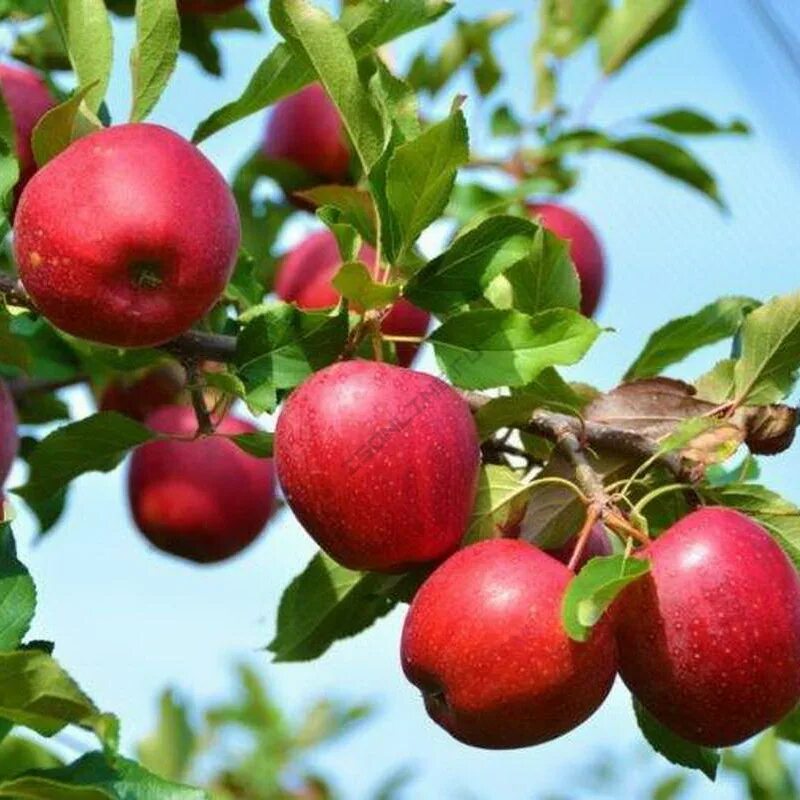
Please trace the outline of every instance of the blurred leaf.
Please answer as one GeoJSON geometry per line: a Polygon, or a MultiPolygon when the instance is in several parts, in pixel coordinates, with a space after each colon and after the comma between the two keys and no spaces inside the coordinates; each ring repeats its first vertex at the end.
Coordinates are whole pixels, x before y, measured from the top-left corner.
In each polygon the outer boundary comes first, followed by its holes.
{"type": "Polygon", "coordinates": [[[282,743],[288,736],[288,729],[281,710],[270,697],[264,683],[256,671],[248,664],[238,664],[237,675],[239,683],[239,694],[234,703],[228,703],[214,707],[207,712],[206,717],[210,726],[215,729],[225,726],[240,726],[267,738],[276,739],[282,743]]]}
{"type": "Polygon", "coordinates": [[[136,0],[136,43],[131,53],[130,62],[133,85],[133,103],[130,118],[131,122],[139,122],[145,119],[158,101],[176,66],[181,36],[179,19],[175,0],[136,0]]]}
{"type": "Polygon", "coordinates": [[[743,120],[735,119],[728,123],[718,123],[707,116],[692,109],[678,108],[645,117],[644,121],[650,124],[664,129],[672,133],[688,135],[737,134],[750,134],[750,128],[743,120]]]}
{"type": "Polygon", "coordinates": [[[264,431],[257,431],[259,432],[238,434],[227,437],[245,452],[255,457],[262,458],[271,458],[273,454],[274,434],[264,431]]]}
{"type": "Polygon", "coordinates": [[[315,704],[308,712],[294,738],[299,747],[305,749],[314,747],[323,742],[329,742],[336,738],[349,733],[353,728],[366,720],[373,711],[369,705],[347,706],[342,706],[329,700],[322,700],[315,704]]]}
{"type": "Polygon", "coordinates": [[[323,553],[318,553],[303,572],[292,581],[283,594],[279,607],[275,637],[267,648],[278,662],[311,660],[320,656],[336,641],[353,636],[367,628],[391,611],[396,602],[389,593],[402,582],[404,576],[352,571],[341,566],[323,553]]]}
{"type": "Polygon", "coordinates": [[[254,259],[245,252],[241,250],[232,276],[225,289],[225,296],[229,299],[238,304],[241,310],[246,310],[262,302],[266,291],[264,284],[260,281],[256,273],[256,264],[254,259]]]}
{"type": "Polygon", "coordinates": [[[484,294],[494,307],[505,309],[509,308],[531,315],[551,308],[568,308],[578,311],[580,304],[580,285],[577,272],[571,259],[569,242],[563,240],[543,228],[539,228],[533,241],[529,254],[492,281],[484,294]]]}
{"type": "Polygon", "coordinates": [[[40,745],[30,740],[14,736],[10,736],[0,741],[0,781],[7,780],[30,770],[55,768],[64,764],[60,759],[40,745]]]}
{"type": "Polygon", "coordinates": [[[332,280],[332,284],[343,297],[355,303],[361,308],[366,309],[381,308],[393,302],[399,296],[400,288],[398,284],[388,284],[376,282],[365,264],[358,262],[344,263],[332,280]]]}
{"type": "Polygon", "coordinates": [[[446,206],[455,181],[458,168],[469,160],[468,131],[463,113],[459,109],[444,121],[429,127],[417,138],[399,146],[395,151],[388,165],[386,191],[393,218],[393,237],[384,243],[387,247],[387,257],[390,262],[403,261],[420,235],[429,225],[440,217],[446,206]]]}
{"type": "Polygon", "coordinates": [[[779,738],[796,744],[800,744],[800,707],[796,708],[785,717],[780,722],[775,728],[775,732],[779,738]]]}
{"type": "Polygon", "coordinates": [[[565,58],[581,47],[595,32],[598,26],[608,12],[608,0],[544,0],[540,3],[539,24],[539,38],[535,48],[550,53],[559,58],[565,58]]]}
{"type": "Polygon", "coordinates": [[[671,32],[676,27],[687,0],[623,0],[604,17],[597,34],[601,67],[607,75],[616,71],[635,55],[655,40],[671,32]]]}
{"type": "Polygon", "coordinates": [[[36,587],[27,569],[17,558],[15,543],[10,524],[0,524],[0,651],[13,650],[19,646],[27,633],[34,616],[36,605],[36,587]]]}
{"type": "Polygon", "coordinates": [[[161,695],[158,725],[155,731],[140,743],[136,755],[143,766],[166,780],[179,781],[186,779],[197,745],[196,737],[189,722],[187,707],[179,701],[173,691],[166,691],[161,695]]]}
{"type": "Polygon", "coordinates": [[[741,356],[734,369],[735,402],[755,405],[778,402],[788,395],[795,383],[800,362],[800,291],[774,298],[748,315],[741,329],[741,356]]]}
{"type": "Polygon", "coordinates": [[[646,739],[653,749],[672,763],[681,766],[702,771],[711,781],[715,780],[720,760],[720,756],[717,751],[686,741],[665,727],[652,716],[639,702],[634,699],[634,709],[639,726],[646,739]]]}
{"type": "Polygon", "coordinates": [[[130,449],[156,438],[154,433],[139,423],[123,415],[113,412],[102,412],[62,427],[52,432],[41,441],[29,459],[30,471],[27,484],[13,491],[25,500],[34,503],[45,501],[80,475],[91,471],[109,472],[118,465],[130,449]]]}
{"type": "Polygon", "coordinates": [[[466,545],[487,539],[513,535],[514,529],[520,524],[526,508],[530,487],[522,482],[517,472],[505,466],[486,464],[481,467],[477,493],[469,524],[462,544],[466,545]]]}
{"type": "Polygon", "coordinates": [[[294,388],[313,372],[335,361],[344,348],[348,333],[348,315],[343,305],[330,314],[325,312],[304,312],[290,304],[276,304],[265,307],[249,319],[238,337],[235,361],[239,375],[247,390],[247,401],[252,409],[273,411],[276,406],[279,391],[294,388]]]}
{"type": "Polygon", "coordinates": [[[492,135],[498,137],[515,137],[520,135],[523,131],[523,126],[509,106],[504,104],[496,108],[492,115],[490,123],[490,127],[492,135]]]}
{"type": "Polygon", "coordinates": [[[623,555],[592,558],[570,582],[565,593],[562,609],[562,620],[568,636],[577,642],[585,642],[589,637],[592,629],[622,590],[634,581],[639,579],[650,571],[650,563],[644,559],[627,557],[623,555]]]}
{"type": "MultiPolygon", "coordinates": [[[[15,38],[11,52],[13,58],[42,70],[69,70],[71,67],[63,39],[52,14],[48,13],[38,20],[39,26],[28,26],[15,38]]],[[[43,0],[42,6],[49,9],[48,3],[43,0]]]]}
{"type": "Polygon", "coordinates": [[[698,349],[731,337],[736,333],[746,315],[759,306],[758,301],[744,297],[724,297],[705,306],[697,312],[668,322],[651,335],[642,351],[625,374],[625,380],[651,377],[660,374],[666,367],[679,362],[698,349]]]}
{"type": "Polygon", "coordinates": [[[96,112],[105,96],[110,77],[113,54],[113,41],[110,20],[103,0],[51,0],[51,7],[65,43],[72,66],[76,74],[80,86],[90,87],[86,97],[86,103],[91,111],[96,112]]]}
{"type": "Polygon", "coordinates": [[[449,318],[428,337],[433,344],[439,365],[454,384],[466,389],[484,389],[501,386],[522,386],[532,381],[546,367],[578,363],[601,333],[597,324],[574,311],[563,309],[551,309],[532,316],[509,310],[487,309],[459,313],[449,318]]]}

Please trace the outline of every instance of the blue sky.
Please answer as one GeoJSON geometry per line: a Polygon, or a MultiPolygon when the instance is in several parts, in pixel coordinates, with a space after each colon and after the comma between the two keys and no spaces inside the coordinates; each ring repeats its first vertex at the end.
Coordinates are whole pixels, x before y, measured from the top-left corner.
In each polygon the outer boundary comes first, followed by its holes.
{"type": "MultiPolygon", "coordinates": [[[[152,727],[156,696],[171,684],[204,706],[231,690],[232,664],[246,658],[259,667],[277,697],[295,714],[322,695],[375,702],[382,710],[373,725],[321,753],[316,763],[354,798],[362,798],[389,770],[407,763],[419,774],[407,796],[420,800],[456,797],[531,799],[571,788],[575,774],[606,754],[630,760],[634,788],[660,767],[657,762],[639,762],[639,740],[625,691],[618,686],[598,715],[571,735],[536,749],[504,753],[485,752],[460,746],[428,721],[418,695],[401,674],[397,651],[403,611],[397,611],[366,634],[338,645],[321,659],[308,665],[271,665],[260,649],[271,637],[280,592],[312,555],[315,547],[287,511],[276,517],[263,537],[242,556],[221,566],[203,568],[184,564],[149,549],[128,520],[123,469],[109,476],[89,476],[78,481],[65,519],[43,544],[32,545],[34,528],[24,513],[17,527],[23,555],[39,585],[39,611],[33,635],[56,639],[58,656],[103,708],[120,713],[128,746],[152,727]]],[[[722,118],[740,114],[754,123],[755,137],[697,141],[695,149],[715,171],[732,213],[724,217],[706,200],[650,171],[613,156],[595,155],[585,163],[584,179],[568,201],[590,218],[603,239],[612,276],[598,320],[613,328],[573,375],[604,388],[613,387],[651,330],[670,318],[693,311],[722,294],[744,294],[764,298],[798,288],[800,176],[793,163],[791,118],[798,112],[785,71],[761,33],[738,34],[714,17],[715,0],[697,0],[678,34],[629,65],[601,94],[591,120],[603,124],[666,108],[690,105],[722,118]]],[[[189,136],[197,121],[239,91],[273,40],[270,35],[230,34],[226,52],[227,78],[213,82],[185,59],[152,118],[189,136]]],[[[460,0],[457,12],[468,17],[501,7],[520,12],[519,25],[502,35],[500,51],[510,72],[498,94],[524,112],[532,91],[527,70],[534,4],[523,0],[501,3],[460,0]]],[[[208,141],[203,150],[228,174],[261,136],[262,116],[241,123],[208,141]]],[[[131,26],[122,25],[117,40],[117,73],[109,103],[114,117],[123,120],[130,105],[126,65],[131,26]]],[[[797,502],[798,451],[764,463],[764,481],[797,502]]],[[[582,99],[592,82],[593,53],[588,52],[565,77],[567,98],[582,99]]],[[[450,23],[444,22],[436,30],[408,37],[395,51],[402,63],[419,44],[440,42],[450,23]]],[[[690,378],[704,371],[720,353],[708,351],[693,358],[673,374],[690,378]]],[[[734,785],[698,787],[697,796],[714,800],[737,797],[734,785]]],[[[478,122],[486,108],[470,98],[469,117],[478,122]]],[[[304,220],[287,233],[287,241],[295,239],[312,223],[304,220]]],[[[88,411],[87,397],[74,390],[75,410],[88,411]]],[[[730,5],[732,17],[746,13],[738,0],[730,5]]],[[[435,369],[428,352],[418,367],[435,369]]],[[[480,146],[486,137],[478,131],[474,142],[480,146]]],[[[602,797],[587,791],[571,797],[602,797]]]]}

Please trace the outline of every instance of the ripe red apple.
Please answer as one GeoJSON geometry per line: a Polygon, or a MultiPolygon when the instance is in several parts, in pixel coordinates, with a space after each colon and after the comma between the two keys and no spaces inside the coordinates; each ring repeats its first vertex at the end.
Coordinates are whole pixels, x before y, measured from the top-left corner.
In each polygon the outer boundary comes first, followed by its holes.
{"type": "Polygon", "coordinates": [[[263,154],[271,159],[288,161],[328,183],[341,183],[347,180],[349,170],[350,150],[338,110],[320,84],[314,83],[275,104],[269,116],[262,147],[263,154]]]}
{"type": "Polygon", "coordinates": [[[235,263],[240,239],[239,219],[233,196],[221,175],[195,146],[163,127],[143,123],[115,126],[79,139],[35,174],[22,194],[16,216],[14,248],[23,283],[40,312],[62,330],[85,339],[123,348],[159,345],[187,330],[213,306],[223,291],[235,263]]]}
{"type": "MultiPolygon", "coordinates": [[[[335,305],[339,300],[339,294],[331,283],[342,263],[335,237],[327,230],[311,234],[283,258],[276,277],[275,291],[282,300],[295,303],[302,309],[319,309],[335,305]]],[[[389,335],[423,337],[427,331],[431,315],[401,298],[392,307],[382,324],[382,331],[389,335]]],[[[400,342],[395,345],[398,363],[402,366],[409,366],[418,350],[418,345],[408,342],[400,342]]],[[[376,252],[369,246],[364,244],[359,255],[361,260],[370,267],[374,276],[376,269],[376,252]]]]}
{"type": "Polygon", "coordinates": [[[582,296],[581,312],[589,317],[595,312],[603,291],[605,272],[605,262],[602,247],[596,235],[586,220],[572,209],[551,203],[542,203],[528,205],[532,217],[538,218],[542,225],[560,238],[570,241],[571,256],[579,276],[582,296]]]}
{"type": "Polygon", "coordinates": [[[19,441],[17,429],[18,421],[14,401],[6,384],[0,379],[0,486],[2,486],[9,474],[18,450],[19,441]]]}
{"type": "Polygon", "coordinates": [[[215,14],[222,13],[227,11],[244,5],[247,0],[178,0],[177,6],[180,13],[215,14]]]}
{"type": "Polygon", "coordinates": [[[289,396],[278,421],[276,432],[276,468],[287,501],[301,523],[323,549],[348,568],[395,571],[442,558],[456,549],[466,529],[477,487],[480,454],[476,428],[467,405],[451,387],[432,376],[377,362],[352,361],[339,363],[315,373],[289,396]]]}
{"type": "Polygon", "coordinates": [[[39,74],[30,69],[10,64],[0,64],[0,90],[9,109],[14,126],[17,156],[19,160],[20,177],[14,191],[15,201],[37,169],[31,143],[33,130],[40,119],[55,103],[51,93],[45,82],[39,74]]]}
{"type": "Polygon", "coordinates": [[[563,593],[573,575],[565,566],[535,547],[520,540],[498,539],[485,541],[461,550],[436,569],[414,597],[403,629],[401,649],[402,666],[408,679],[422,691],[429,716],[458,740],[479,747],[500,749],[530,746],[556,738],[580,724],[598,708],[611,688],[616,672],[615,646],[610,622],[602,618],[584,644],[569,639],[560,620],[563,593]]]}
{"type": "Polygon", "coordinates": [[[186,376],[182,369],[175,365],[168,365],[151,370],[133,377],[119,377],[108,383],[100,395],[98,406],[100,411],[115,411],[142,422],[154,411],[165,406],[176,404],[186,386],[186,376]]]}
{"type": "MultiPolygon", "coordinates": [[[[602,524],[598,523],[593,526],[585,547],[575,567],[575,572],[579,572],[592,558],[611,555],[613,550],[607,534],[602,524]]],[[[573,536],[560,547],[546,550],[549,555],[566,565],[570,561],[577,543],[577,536],[573,536]]]]}
{"type": "Polygon", "coordinates": [[[800,700],[800,580],[784,552],[756,522],[729,508],[704,508],[684,517],[644,551],[652,565],[651,573],[627,588],[617,602],[620,672],[629,689],[658,720],[684,738],[711,747],[732,746],[782,719],[800,700]]]}
{"type": "MultiPolygon", "coordinates": [[[[135,522],[147,539],[159,549],[190,560],[203,563],[223,560],[241,551],[259,535],[272,513],[274,502],[274,472],[272,460],[248,455],[232,442],[220,435],[191,439],[197,432],[197,424],[193,409],[183,406],[169,406],[156,411],[147,419],[147,426],[158,432],[186,438],[184,442],[173,439],[150,442],[137,449],[131,460],[128,485],[130,505],[135,522]]],[[[247,422],[228,415],[217,427],[218,434],[253,433],[257,428],[247,422]]]]}

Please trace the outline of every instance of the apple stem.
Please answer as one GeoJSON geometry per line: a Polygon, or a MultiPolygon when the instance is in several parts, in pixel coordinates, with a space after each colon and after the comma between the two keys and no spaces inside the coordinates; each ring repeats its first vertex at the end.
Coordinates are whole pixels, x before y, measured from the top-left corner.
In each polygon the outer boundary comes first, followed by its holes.
{"type": "Polygon", "coordinates": [[[567,566],[569,570],[574,572],[587,544],[594,526],[602,512],[602,507],[592,502],[587,508],[587,512],[583,526],[578,535],[576,543],[567,566]]]}
{"type": "Polygon", "coordinates": [[[204,436],[213,434],[215,429],[205,400],[204,391],[198,361],[194,359],[183,359],[183,365],[186,371],[189,390],[192,404],[198,423],[198,435],[204,436]]]}

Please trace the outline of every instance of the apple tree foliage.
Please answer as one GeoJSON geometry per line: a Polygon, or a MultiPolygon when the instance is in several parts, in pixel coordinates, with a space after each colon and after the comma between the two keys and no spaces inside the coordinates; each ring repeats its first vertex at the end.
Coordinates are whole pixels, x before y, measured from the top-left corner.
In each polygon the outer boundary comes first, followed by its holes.
{"type": "MultiPolygon", "coordinates": [[[[448,0],[347,0],[337,17],[308,0],[270,0],[266,32],[254,3],[217,15],[180,14],[172,0],[0,0],[0,18],[13,34],[12,55],[56,78],[61,102],[39,121],[32,146],[41,166],[83,135],[113,123],[105,99],[111,75],[116,19],[133,16],[137,36],[130,58],[132,97],[129,120],[144,121],[156,105],[183,52],[211,76],[222,74],[226,36],[232,30],[263,36],[266,55],[240,93],[216,110],[194,97],[197,144],[316,81],[322,84],[340,113],[352,150],[352,184],[318,186],[302,169],[252,153],[231,181],[242,218],[244,243],[233,279],[194,341],[195,356],[226,363],[201,381],[259,414],[276,412],[282,400],[309,375],[345,355],[373,356],[374,313],[401,295],[436,317],[429,341],[442,375],[470,399],[483,442],[484,466],[466,543],[497,536],[531,506],[537,509],[522,535],[555,547],[576,534],[585,513],[580,476],[558,447],[542,414],[589,438],[587,456],[627,531],[655,536],[699,502],[740,508],[762,524],[800,568],[800,508],[759,483],[758,455],[784,451],[793,437],[797,414],[785,401],[794,388],[800,363],[800,292],[765,300],[726,296],[655,329],[615,389],[605,392],[563,379],[557,369],[579,363],[599,337],[612,334],[579,313],[580,288],[567,245],[530,219],[524,203],[533,196],[559,195],[578,183],[583,155],[602,151],[639,162],[726,208],[715,178],[686,144],[691,138],[747,134],[741,120],[716,121],[694,108],[649,108],[624,126],[594,127],[561,100],[558,74],[575,55],[593,51],[600,81],[609,80],[677,27],[687,1],[542,0],[531,65],[533,93],[530,114],[497,102],[494,94],[504,75],[496,35],[516,20],[493,8],[481,19],[463,19],[448,0]],[[272,299],[278,235],[296,211],[296,194],[335,235],[344,263],[334,282],[344,300],[331,311],[306,311],[272,299]],[[452,96],[449,113],[434,119],[420,114],[421,101],[449,95],[454,76],[466,74],[491,111],[490,128],[504,155],[487,157],[471,148],[463,96],[452,96]],[[391,70],[383,48],[408,33],[435,24],[442,17],[455,18],[450,39],[419,51],[405,71],[391,70]],[[729,341],[731,354],[688,383],[661,374],[700,348],[729,341]],[[432,259],[419,246],[420,235],[440,219],[448,222],[453,235],[432,259]],[[375,247],[387,272],[377,281],[357,258],[362,241],[375,247]],[[289,200],[264,199],[263,181],[277,182],[289,200]],[[520,446],[508,447],[509,431],[518,431],[520,446]]],[[[118,754],[118,720],[97,708],[54,657],[53,643],[25,640],[37,604],[33,580],[16,556],[10,521],[0,529],[0,740],[11,742],[17,727],[52,737],[70,725],[92,732],[98,749],[66,766],[41,755],[19,774],[0,758],[0,798],[202,798],[206,792],[179,785],[189,772],[161,761],[143,744],[140,764],[118,754]]],[[[114,470],[132,449],[158,436],[137,422],[109,412],[74,421],[58,390],[81,381],[96,384],[162,363],[189,347],[186,341],[156,350],[123,351],[94,345],[60,333],[19,299],[6,280],[0,315],[0,371],[14,391],[25,433],[22,455],[29,465],[27,481],[11,491],[29,506],[46,534],[64,514],[70,483],[86,472],[114,470]]],[[[387,575],[352,572],[321,553],[288,586],[278,609],[275,638],[266,647],[277,661],[313,660],[339,640],[355,635],[411,597],[423,574],[387,575]]],[[[624,552],[591,562],[571,584],[564,605],[564,625],[580,641],[622,588],[648,569],[624,552]]],[[[653,747],[672,761],[715,775],[720,754],[683,741],[637,707],[639,725],[653,747]]],[[[4,233],[11,234],[11,197],[18,175],[9,112],[0,112],[0,188],[6,211],[4,233]]],[[[271,456],[271,435],[234,436],[237,445],[258,456],[271,456]]],[[[790,718],[774,734],[795,740],[798,722],[790,718]]],[[[1,269],[10,277],[15,269],[6,246],[1,269]]],[[[393,344],[384,340],[378,349],[391,360],[393,344]]]]}

